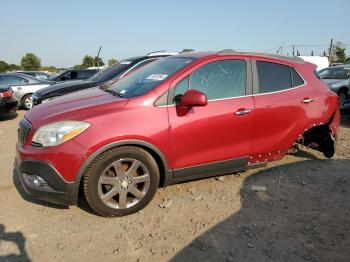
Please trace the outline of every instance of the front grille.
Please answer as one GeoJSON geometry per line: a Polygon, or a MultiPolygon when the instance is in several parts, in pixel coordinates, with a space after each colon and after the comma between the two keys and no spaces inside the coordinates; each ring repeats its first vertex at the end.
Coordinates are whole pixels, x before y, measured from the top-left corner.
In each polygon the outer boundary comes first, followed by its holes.
{"type": "Polygon", "coordinates": [[[31,129],[31,125],[26,119],[22,119],[19,124],[18,133],[18,139],[21,145],[24,145],[26,138],[31,129]]]}

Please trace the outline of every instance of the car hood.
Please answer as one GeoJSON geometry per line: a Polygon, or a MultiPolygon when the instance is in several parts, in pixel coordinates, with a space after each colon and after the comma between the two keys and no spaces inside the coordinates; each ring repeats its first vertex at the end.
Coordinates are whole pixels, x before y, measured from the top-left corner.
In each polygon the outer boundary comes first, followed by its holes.
{"type": "Polygon", "coordinates": [[[98,88],[91,88],[91,89],[75,92],[58,98],[40,105],[36,106],[26,113],[25,117],[32,125],[34,129],[36,129],[45,124],[58,121],[69,120],[78,120],[82,121],[103,114],[113,112],[118,109],[125,106],[129,100],[123,98],[117,97],[98,88]]]}
{"type": "Polygon", "coordinates": [[[44,96],[53,93],[58,92],[63,89],[70,88],[76,86],[83,85],[90,85],[93,83],[91,82],[81,80],[77,80],[75,81],[69,81],[61,83],[57,83],[44,88],[37,92],[39,95],[43,95],[44,96]]]}

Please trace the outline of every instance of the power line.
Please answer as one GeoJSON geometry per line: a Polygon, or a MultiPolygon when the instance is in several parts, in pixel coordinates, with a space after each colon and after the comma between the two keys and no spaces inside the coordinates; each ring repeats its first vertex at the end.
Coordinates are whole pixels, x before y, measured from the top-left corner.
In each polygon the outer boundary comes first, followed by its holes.
{"type": "MultiPolygon", "coordinates": [[[[273,48],[266,49],[263,51],[272,51],[277,50],[282,48],[280,47],[285,48],[302,47],[324,47],[326,48],[330,45],[326,44],[293,44],[291,45],[284,45],[273,48]]],[[[350,46],[350,43],[342,43],[343,46],[350,46]]]]}

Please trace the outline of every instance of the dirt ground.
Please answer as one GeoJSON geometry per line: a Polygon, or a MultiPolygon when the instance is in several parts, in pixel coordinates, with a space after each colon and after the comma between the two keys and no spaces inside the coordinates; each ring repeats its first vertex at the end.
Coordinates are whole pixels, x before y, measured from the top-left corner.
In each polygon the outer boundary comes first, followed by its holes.
{"type": "Polygon", "coordinates": [[[16,118],[0,118],[0,261],[209,261],[350,261],[350,121],[343,120],[336,156],[331,159],[326,159],[320,154],[311,150],[306,150],[277,162],[271,163],[266,167],[233,175],[190,182],[159,189],[153,201],[143,210],[138,213],[122,218],[103,218],[90,213],[83,203],[79,207],[61,208],[21,196],[15,186],[12,172],[15,150],[17,124],[24,115],[24,111],[19,111],[16,118]]]}

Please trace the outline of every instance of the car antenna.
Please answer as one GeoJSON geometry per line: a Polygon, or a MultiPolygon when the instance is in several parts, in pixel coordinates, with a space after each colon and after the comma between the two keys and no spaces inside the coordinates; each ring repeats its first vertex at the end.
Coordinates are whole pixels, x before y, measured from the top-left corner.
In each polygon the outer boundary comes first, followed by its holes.
{"type": "Polygon", "coordinates": [[[97,55],[96,62],[98,73],[98,79],[100,79],[100,73],[99,62],[99,58],[100,52],[102,48],[102,46],[100,46],[99,50],[97,55]]]}

